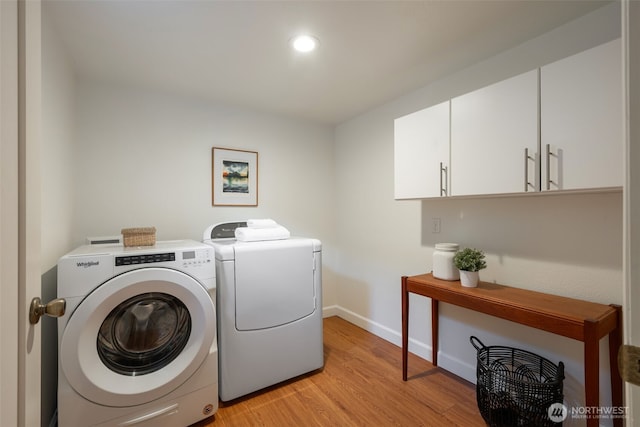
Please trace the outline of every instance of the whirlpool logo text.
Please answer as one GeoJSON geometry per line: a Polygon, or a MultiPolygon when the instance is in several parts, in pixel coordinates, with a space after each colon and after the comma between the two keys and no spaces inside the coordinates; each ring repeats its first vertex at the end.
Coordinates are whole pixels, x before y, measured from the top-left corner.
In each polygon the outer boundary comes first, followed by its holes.
{"type": "Polygon", "coordinates": [[[85,261],[81,262],[77,262],[77,267],[89,268],[90,267],[97,266],[99,265],[99,261],[85,261]]]}

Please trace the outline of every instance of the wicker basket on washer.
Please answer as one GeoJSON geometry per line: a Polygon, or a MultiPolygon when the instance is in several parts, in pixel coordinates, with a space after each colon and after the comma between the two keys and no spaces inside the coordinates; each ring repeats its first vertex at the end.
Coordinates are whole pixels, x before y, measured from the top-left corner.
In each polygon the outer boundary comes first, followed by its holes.
{"type": "Polygon", "coordinates": [[[156,231],[155,227],[140,227],[136,228],[125,228],[121,230],[123,237],[123,242],[125,247],[146,246],[151,246],[155,245],[156,241],[156,231]]]}

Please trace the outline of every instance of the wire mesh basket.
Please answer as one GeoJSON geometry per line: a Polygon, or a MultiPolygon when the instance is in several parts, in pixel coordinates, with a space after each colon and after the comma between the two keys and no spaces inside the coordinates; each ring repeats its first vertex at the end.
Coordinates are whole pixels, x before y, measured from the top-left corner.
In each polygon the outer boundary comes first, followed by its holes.
{"type": "Polygon", "coordinates": [[[478,407],[483,418],[488,425],[494,427],[529,427],[554,426],[562,425],[549,418],[549,408],[553,403],[563,403],[564,363],[560,362],[556,365],[547,359],[525,350],[502,346],[485,346],[476,336],[471,336],[470,341],[477,351],[477,377],[476,390],[478,407]]]}

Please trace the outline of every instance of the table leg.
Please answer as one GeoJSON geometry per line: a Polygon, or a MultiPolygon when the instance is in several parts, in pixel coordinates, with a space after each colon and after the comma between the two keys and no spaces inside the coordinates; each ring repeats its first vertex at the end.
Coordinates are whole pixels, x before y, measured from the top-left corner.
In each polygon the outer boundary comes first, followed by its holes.
{"type": "Polygon", "coordinates": [[[401,298],[402,302],[402,373],[403,381],[407,381],[408,361],[408,344],[409,300],[409,296],[407,288],[407,277],[403,276],[401,280],[401,289],[402,294],[401,298]]]}
{"type": "Polygon", "coordinates": [[[431,300],[432,334],[432,364],[437,367],[438,345],[439,339],[438,332],[439,330],[438,301],[432,297],[431,300]]]}
{"type": "MultiPolygon", "coordinates": [[[[597,322],[587,318],[584,325],[584,365],[585,387],[585,406],[588,408],[592,407],[596,408],[599,407],[599,340],[597,336],[597,322]]],[[[591,417],[587,419],[587,426],[599,426],[599,419],[596,417],[591,417]]]]}
{"type": "MultiPolygon", "coordinates": [[[[610,370],[611,381],[612,407],[618,408],[623,406],[623,386],[622,379],[619,373],[618,360],[618,353],[619,349],[622,344],[622,307],[619,305],[615,305],[611,305],[616,311],[616,329],[615,329],[609,333],[609,348],[610,370]]],[[[623,418],[614,418],[613,422],[615,427],[623,427],[623,418]]]]}

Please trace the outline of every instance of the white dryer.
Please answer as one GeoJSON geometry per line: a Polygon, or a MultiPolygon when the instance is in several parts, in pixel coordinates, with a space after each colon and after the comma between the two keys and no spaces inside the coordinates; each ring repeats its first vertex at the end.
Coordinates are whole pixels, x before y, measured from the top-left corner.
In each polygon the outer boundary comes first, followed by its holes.
{"type": "Polygon", "coordinates": [[[283,381],[323,367],[324,362],[323,343],[321,271],[321,241],[314,239],[304,238],[251,242],[238,242],[234,237],[235,227],[247,225],[241,222],[212,225],[204,233],[204,242],[214,246],[216,262],[219,354],[219,395],[221,400],[228,401],[283,381]]]}
{"type": "Polygon", "coordinates": [[[58,372],[58,424],[62,427],[91,426],[162,426],[185,427],[211,415],[218,409],[217,348],[215,303],[215,263],[212,248],[197,241],[158,242],[152,247],[127,248],[117,244],[83,246],[62,257],[58,264],[58,297],[66,299],[67,313],[58,320],[59,367],[58,372]]]}

